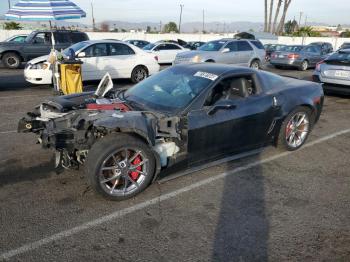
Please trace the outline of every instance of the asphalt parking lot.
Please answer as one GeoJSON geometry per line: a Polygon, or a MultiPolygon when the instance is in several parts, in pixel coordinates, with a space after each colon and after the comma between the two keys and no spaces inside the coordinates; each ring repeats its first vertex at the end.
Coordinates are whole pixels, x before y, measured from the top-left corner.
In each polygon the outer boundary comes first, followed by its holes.
{"type": "MultiPolygon", "coordinates": [[[[332,95],[326,97],[323,113],[305,147],[296,152],[286,153],[271,147],[258,155],[216,166],[160,184],[156,183],[134,199],[117,203],[107,201],[96,195],[88,186],[81,171],[68,171],[58,175],[53,171],[53,153],[43,150],[36,144],[34,135],[16,133],[17,121],[43,99],[52,95],[52,90],[47,86],[35,86],[25,83],[22,70],[0,70],[0,260],[8,261],[209,261],[350,261],[350,156],[350,98],[332,95]]],[[[277,73],[310,80],[312,70],[302,72],[291,70],[273,70],[277,73]]],[[[130,81],[116,81],[116,88],[130,85],[130,81]]],[[[97,83],[89,83],[89,88],[93,88],[97,83]]]]}

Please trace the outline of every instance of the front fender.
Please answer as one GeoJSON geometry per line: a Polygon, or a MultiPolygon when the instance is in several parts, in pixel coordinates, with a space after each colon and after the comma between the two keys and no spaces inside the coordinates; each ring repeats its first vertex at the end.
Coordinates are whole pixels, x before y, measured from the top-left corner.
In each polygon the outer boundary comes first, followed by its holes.
{"type": "Polygon", "coordinates": [[[155,119],[147,116],[141,112],[128,112],[126,113],[115,113],[108,117],[100,119],[94,122],[93,126],[98,129],[104,129],[108,132],[112,132],[117,131],[128,133],[133,133],[137,134],[146,140],[148,144],[154,146],[155,144],[156,130],[156,126],[155,119]]]}

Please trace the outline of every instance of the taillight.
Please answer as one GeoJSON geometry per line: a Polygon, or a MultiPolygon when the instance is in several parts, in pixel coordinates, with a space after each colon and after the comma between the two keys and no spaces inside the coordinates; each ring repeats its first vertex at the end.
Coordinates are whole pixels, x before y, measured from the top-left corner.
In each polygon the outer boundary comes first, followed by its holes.
{"type": "Polygon", "coordinates": [[[324,62],[324,60],[321,61],[316,64],[316,66],[315,70],[319,72],[321,71],[321,64],[325,63],[324,62]]]}
{"type": "Polygon", "coordinates": [[[276,58],[277,56],[277,54],[276,53],[272,53],[271,56],[271,58],[276,58]]]}
{"type": "Polygon", "coordinates": [[[154,56],[154,58],[158,63],[158,56],[154,56]]]}
{"type": "Polygon", "coordinates": [[[297,59],[299,56],[299,54],[289,54],[288,57],[290,59],[297,59]]]}

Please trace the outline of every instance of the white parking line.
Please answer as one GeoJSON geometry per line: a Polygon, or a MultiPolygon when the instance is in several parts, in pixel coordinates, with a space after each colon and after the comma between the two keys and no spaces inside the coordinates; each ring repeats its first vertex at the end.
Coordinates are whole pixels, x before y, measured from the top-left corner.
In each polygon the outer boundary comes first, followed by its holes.
{"type": "Polygon", "coordinates": [[[11,130],[9,131],[0,131],[0,134],[8,134],[17,133],[17,131],[15,130],[11,130]]]}
{"type": "MultiPolygon", "coordinates": [[[[175,197],[189,191],[214,182],[215,181],[245,170],[267,163],[294,153],[292,152],[285,152],[280,154],[245,165],[209,178],[174,191],[146,201],[136,205],[120,210],[114,212],[110,214],[72,228],[55,234],[34,242],[26,244],[18,248],[4,252],[0,255],[0,259],[6,260],[18,255],[37,249],[44,245],[60,240],[97,226],[115,219],[120,218],[126,215],[145,208],[175,197]]],[[[350,133],[350,129],[346,129],[318,139],[303,146],[299,151],[334,138],[345,134],[350,133]]]]}

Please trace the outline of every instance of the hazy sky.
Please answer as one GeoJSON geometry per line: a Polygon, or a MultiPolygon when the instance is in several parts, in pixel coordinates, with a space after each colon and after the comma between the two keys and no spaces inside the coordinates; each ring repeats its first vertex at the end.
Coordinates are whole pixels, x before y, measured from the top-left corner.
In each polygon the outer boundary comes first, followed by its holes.
{"type": "MultiPolygon", "coordinates": [[[[137,0],[93,0],[95,8],[95,13],[96,21],[100,22],[104,20],[118,20],[136,22],[146,21],[151,22],[163,22],[173,21],[177,22],[179,18],[180,3],[184,5],[183,18],[183,22],[202,21],[202,9],[204,9],[206,14],[206,21],[218,21],[222,22],[239,21],[263,22],[263,10],[264,0],[180,0],[182,1],[174,0],[169,1],[163,0],[149,0],[145,1],[137,0]]],[[[300,10],[308,15],[308,21],[332,24],[350,24],[350,11],[349,0],[335,0],[331,1],[319,0],[292,0],[292,2],[288,16],[290,18],[296,17],[298,21],[300,10]]],[[[89,16],[81,22],[87,23],[91,23],[91,11],[90,4],[91,0],[72,0],[78,5],[86,11],[89,16]]],[[[0,14],[6,13],[8,7],[7,0],[0,0],[0,14]]],[[[19,0],[11,0],[12,4],[19,0]]]]}

